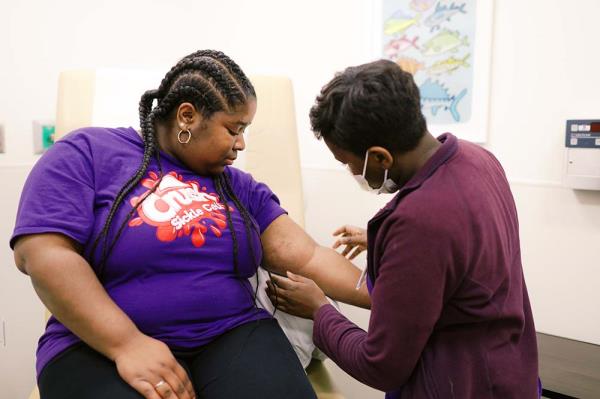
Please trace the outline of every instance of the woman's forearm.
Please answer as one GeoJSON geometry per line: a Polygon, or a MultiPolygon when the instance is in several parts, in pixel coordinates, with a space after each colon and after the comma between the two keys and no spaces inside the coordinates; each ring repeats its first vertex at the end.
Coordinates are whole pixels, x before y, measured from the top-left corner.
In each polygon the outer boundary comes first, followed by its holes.
{"type": "Polygon", "coordinates": [[[327,295],[342,302],[365,308],[370,308],[371,302],[366,286],[364,284],[357,290],[356,285],[360,277],[361,271],[347,259],[332,249],[321,246],[317,246],[310,260],[303,266],[299,272],[303,276],[311,279],[316,282],[327,295]]]}
{"type": "Polygon", "coordinates": [[[320,246],[301,228],[286,215],[282,215],[270,224],[261,237],[263,245],[265,266],[280,274],[290,271],[308,278],[316,282],[323,291],[331,298],[350,304],[366,308],[370,308],[370,301],[368,293],[364,286],[357,290],[356,285],[362,272],[355,265],[332,249],[320,246]]]}
{"type": "Polygon", "coordinates": [[[77,253],[67,239],[58,235],[44,234],[44,235],[24,237],[16,244],[15,253],[19,258],[19,268],[31,278],[34,287],[41,300],[55,317],[83,341],[109,358],[114,360],[120,348],[141,335],[138,329],[125,313],[112,301],[98,280],[92,269],[85,259],[77,253]]]}

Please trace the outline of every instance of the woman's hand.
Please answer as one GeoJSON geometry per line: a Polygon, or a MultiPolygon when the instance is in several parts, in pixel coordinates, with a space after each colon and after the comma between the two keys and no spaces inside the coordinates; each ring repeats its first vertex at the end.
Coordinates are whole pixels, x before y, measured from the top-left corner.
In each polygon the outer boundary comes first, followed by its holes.
{"type": "Polygon", "coordinates": [[[351,260],[367,249],[367,235],[366,230],[355,226],[345,225],[335,230],[332,236],[340,236],[333,245],[333,248],[336,249],[342,245],[346,245],[345,249],[343,250],[341,254],[351,260]],[[353,249],[355,250],[351,253],[350,253],[353,249]]]}
{"type": "Polygon", "coordinates": [[[313,315],[320,307],[329,303],[323,291],[319,288],[315,282],[307,278],[292,273],[288,271],[287,274],[288,278],[276,275],[272,275],[272,280],[267,282],[267,286],[266,291],[271,301],[276,308],[287,313],[304,318],[313,319],[313,315]]]}
{"type": "Polygon", "coordinates": [[[146,399],[196,399],[195,391],[187,373],[177,361],[167,346],[162,342],[142,334],[128,341],[121,347],[114,359],[120,376],[146,399]]]}

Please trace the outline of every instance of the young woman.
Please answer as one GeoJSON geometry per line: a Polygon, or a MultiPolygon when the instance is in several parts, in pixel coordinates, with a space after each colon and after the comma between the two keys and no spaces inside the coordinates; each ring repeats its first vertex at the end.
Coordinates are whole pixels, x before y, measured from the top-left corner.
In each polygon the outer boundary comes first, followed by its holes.
{"type": "Polygon", "coordinates": [[[131,128],[83,128],[58,141],[35,165],[24,188],[11,243],[19,270],[29,275],[38,294],[53,315],[39,343],[37,362],[39,388],[43,399],[132,398],[312,398],[316,397],[288,341],[271,315],[255,305],[255,295],[248,281],[260,264],[282,274],[289,270],[317,280],[333,298],[368,307],[368,293],[353,290],[360,271],[334,251],[319,247],[287,215],[270,189],[231,165],[245,147],[243,131],[251,123],[256,111],[256,92],[239,66],[221,52],[204,50],[186,56],[167,73],[157,90],[146,91],[140,103],[141,134],[131,128]]]}

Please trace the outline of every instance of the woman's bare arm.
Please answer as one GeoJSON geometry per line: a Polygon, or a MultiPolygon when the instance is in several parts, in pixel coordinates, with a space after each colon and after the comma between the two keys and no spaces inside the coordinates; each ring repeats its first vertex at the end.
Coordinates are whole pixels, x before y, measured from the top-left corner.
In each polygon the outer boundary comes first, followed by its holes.
{"type": "Polygon", "coordinates": [[[284,275],[287,270],[315,281],[328,296],[342,302],[365,308],[370,308],[370,299],[365,285],[357,290],[356,285],[361,273],[360,269],[334,250],[319,245],[299,226],[288,215],[282,215],[273,221],[263,233],[261,237],[263,248],[265,266],[276,273],[284,275]]]}

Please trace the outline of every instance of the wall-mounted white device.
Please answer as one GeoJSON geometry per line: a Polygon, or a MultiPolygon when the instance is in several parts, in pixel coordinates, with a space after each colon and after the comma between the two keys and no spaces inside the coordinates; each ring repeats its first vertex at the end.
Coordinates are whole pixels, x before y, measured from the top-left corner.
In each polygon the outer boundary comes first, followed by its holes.
{"type": "Polygon", "coordinates": [[[596,120],[567,120],[565,144],[567,151],[567,159],[565,183],[567,187],[586,190],[600,190],[600,119],[596,120]]]}

